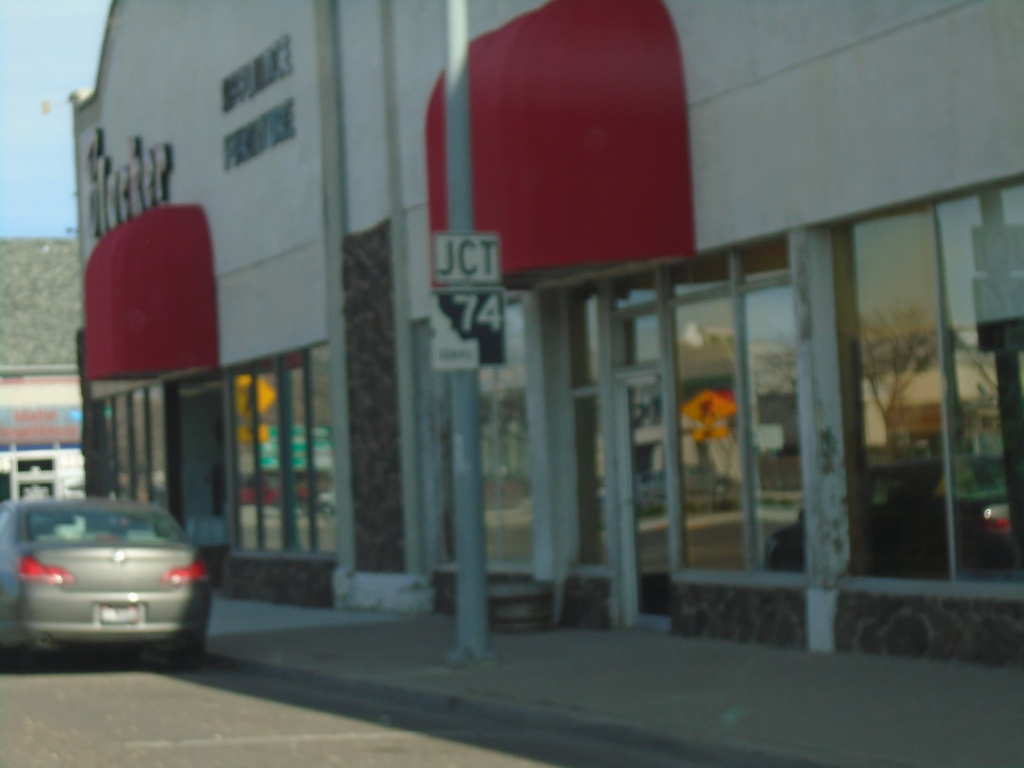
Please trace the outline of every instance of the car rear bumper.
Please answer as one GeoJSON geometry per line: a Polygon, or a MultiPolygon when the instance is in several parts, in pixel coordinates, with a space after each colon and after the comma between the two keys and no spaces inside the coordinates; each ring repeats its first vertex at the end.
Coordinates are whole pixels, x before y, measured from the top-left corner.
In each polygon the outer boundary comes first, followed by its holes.
{"type": "Polygon", "coordinates": [[[211,605],[210,592],[205,586],[149,593],[94,593],[83,595],[47,587],[27,589],[21,599],[17,618],[2,641],[6,645],[22,645],[40,649],[70,645],[152,645],[170,648],[196,644],[205,637],[211,605]]]}
{"type": "Polygon", "coordinates": [[[150,625],[128,629],[112,629],[108,627],[83,627],[79,625],[47,624],[30,624],[22,626],[21,645],[37,650],[56,650],[72,647],[121,647],[144,646],[171,650],[177,648],[194,646],[205,642],[205,626],[187,627],[178,626],[166,627],[150,625]]]}

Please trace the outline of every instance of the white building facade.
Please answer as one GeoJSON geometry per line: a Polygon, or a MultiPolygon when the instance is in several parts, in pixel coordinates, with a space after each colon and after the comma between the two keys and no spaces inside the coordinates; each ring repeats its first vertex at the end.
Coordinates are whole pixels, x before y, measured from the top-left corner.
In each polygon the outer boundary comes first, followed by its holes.
{"type": "MultiPolygon", "coordinates": [[[[720,3],[707,0],[552,0],[546,3],[473,0],[470,63],[476,228],[500,233],[506,288],[507,366],[481,371],[481,458],[489,568],[493,578],[551,585],[555,622],[580,627],[655,625],[678,634],[809,647],[1024,664],[1024,492],[1020,356],[1024,309],[1013,287],[1024,264],[1024,7],[999,0],[720,3]]],[[[96,91],[75,106],[85,283],[86,375],[102,414],[92,426],[96,463],[86,468],[94,489],[166,502],[210,551],[223,557],[224,588],[233,595],[299,603],[448,611],[455,583],[447,377],[430,368],[431,232],[446,229],[442,93],[436,89],[445,63],[445,7],[439,0],[313,0],[289,3],[164,4],[114,0],[96,91]]]]}

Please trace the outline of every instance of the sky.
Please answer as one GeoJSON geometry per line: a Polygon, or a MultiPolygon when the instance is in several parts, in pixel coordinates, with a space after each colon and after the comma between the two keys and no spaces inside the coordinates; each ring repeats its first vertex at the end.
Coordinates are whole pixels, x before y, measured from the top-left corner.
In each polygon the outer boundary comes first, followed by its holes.
{"type": "Polygon", "coordinates": [[[110,0],[0,0],[0,238],[64,238],[77,236],[72,110],[69,95],[78,88],[94,88],[110,0]],[[48,114],[43,108],[48,101],[48,114]]]}

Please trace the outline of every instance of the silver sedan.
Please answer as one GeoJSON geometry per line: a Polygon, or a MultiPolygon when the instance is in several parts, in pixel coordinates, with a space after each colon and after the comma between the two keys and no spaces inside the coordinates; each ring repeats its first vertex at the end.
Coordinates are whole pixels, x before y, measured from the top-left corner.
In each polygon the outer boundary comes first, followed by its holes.
{"type": "Polygon", "coordinates": [[[133,502],[89,499],[12,501],[0,503],[0,654],[5,662],[19,655],[28,658],[35,652],[77,647],[157,648],[177,665],[195,665],[203,657],[211,600],[210,586],[204,564],[176,521],[161,508],[133,502]]]}

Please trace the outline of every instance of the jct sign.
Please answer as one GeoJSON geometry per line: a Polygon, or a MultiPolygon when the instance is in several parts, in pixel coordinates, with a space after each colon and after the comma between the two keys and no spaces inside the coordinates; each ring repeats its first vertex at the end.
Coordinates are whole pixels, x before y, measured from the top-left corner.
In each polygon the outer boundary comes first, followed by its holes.
{"type": "Polygon", "coordinates": [[[437,286],[501,285],[501,270],[498,234],[492,233],[474,232],[472,233],[437,233],[434,238],[434,281],[437,286]]]}
{"type": "Polygon", "coordinates": [[[485,366],[503,365],[505,361],[504,289],[500,286],[501,278],[499,242],[497,234],[489,233],[439,233],[434,239],[434,284],[443,288],[435,291],[431,322],[433,334],[433,367],[437,370],[470,370],[485,366]]]}

